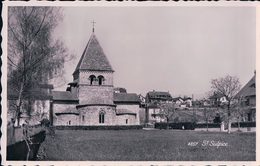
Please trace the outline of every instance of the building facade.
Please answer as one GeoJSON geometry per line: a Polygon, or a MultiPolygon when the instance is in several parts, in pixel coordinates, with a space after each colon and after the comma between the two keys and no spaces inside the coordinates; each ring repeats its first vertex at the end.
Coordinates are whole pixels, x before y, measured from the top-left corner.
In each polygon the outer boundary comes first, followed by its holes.
{"type": "Polygon", "coordinates": [[[162,108],[159,106],[165,103],[173,103],[173,99],[169,92],[155,91],[154,90],[147,93],[145,98],[146,104],[145,113],[146,117],[146,123],[151,124],[155,123],[156,122],[166,122],[166,117],[164,116],[162,108]]]}
{"type": "MultiPolygon", "coordinates": [[[[32,87],[28,90],[23,91],[22,98],[22,103],[21,105],[19,118],[15,120],[15,126],[19,126],[25,123],[32,125],[40,124],[41,119],[49,119],[49,116],[50,104],[52,101],[52,97],[51,92],[53,88],[53,86],[49,84],[39,84],[32,87]]],[[[7,105],[7,118],[8,122],[11,122],[14,117],[16,117],[17,107],[18,93],[11,88],[8,88],[7,97],[8,100],[7,105]]]]}
{"type": "Polygon", "coordinates": [[[256,72],[255,72],[253,77],[249,80],[247,84],[243,86],[241,90],[237,93],[235,97],[238,101],[239,103],[239,107],[240,111],[244,118],[241,120],[246,121],[256,121],[256,79],[256,72]]]}

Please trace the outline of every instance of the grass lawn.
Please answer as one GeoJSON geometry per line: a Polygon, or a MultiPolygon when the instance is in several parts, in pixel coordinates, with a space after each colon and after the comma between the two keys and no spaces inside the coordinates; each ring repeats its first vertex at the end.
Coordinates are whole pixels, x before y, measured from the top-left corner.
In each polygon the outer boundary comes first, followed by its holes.
{"type": "Polygon", "coordinates": [[[44,160],[81,161],[89,160],[92,161],[215,161],[254,161],[256,157],[255,149],[256,143],[256,137],[255,133],[233,133],[229,134],[225,133],[191,131],[163,130],[94,130],[56,130],[56,134],[54,138],[47,135],[45,142],[40,146],[44,151],[46,156],[44,160]],[[222,143],[223,146],[217,146],[218,141],[222,143]],[[193,144],[188,142],[199,142],[193,144]]]}

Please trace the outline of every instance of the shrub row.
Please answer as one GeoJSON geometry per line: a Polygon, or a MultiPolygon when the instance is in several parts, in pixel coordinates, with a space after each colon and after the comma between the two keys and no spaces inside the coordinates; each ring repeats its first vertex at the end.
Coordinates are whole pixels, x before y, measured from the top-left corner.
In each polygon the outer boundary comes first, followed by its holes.
{"type": "MultiPolygon", "coordinates": [[[[256,122],[241,122],[239,123],[241,128],[246,127],[256,127],[256,122]]],[[[238,123],[233,123],[232,122],[231,127],[238,127],[238,123]]]]}
{"type": "MultiPolygon", "coordinates": [[[[169,129],[179,129],[184,130],[182,129],[187,130],[194,130],[195,128],[195,123],[189,122],[182,122],[178,123],[169,123],[168,126],[169,129]]],[[[155,123],[155,128],[160,129],[167,129],[167,123],[155,123]]]]}
{"type": "Polygon", "coordinates": [[[144,127],[141,125],[130,125],[128,126],[53,126],[55,129],[60,130],[128,130],[137,129],[141,129],[144,127]]]}
{"type": "Polygon", "coordinates": [[[203,123],[198,123],[200,124],[196,124],[196,128],[207,128],[208,125],[208,128],[220,128],[221,124],[219,123],[207,123],[209,124],[203,123]]]}
{"type": "MultiPolygon", "coordinates": [[[[197,124],[190,122],[180,122],[178,123],[169,123],[168,126],[169,129],[177,129],[194,130],[196,128],[220,128],[221,124],[219,123],[201,123],[197,124]]],[[[241,128],[246,127],[256,127],[256,122],[241,122],[239,123],[241,128]]],[[[167,123],[155,123],[155,128],[160,129],[167,129],[167,123]]],[[[238,127],[238,123],[232,123],[231,126],[234,127],[238,127]]]]}

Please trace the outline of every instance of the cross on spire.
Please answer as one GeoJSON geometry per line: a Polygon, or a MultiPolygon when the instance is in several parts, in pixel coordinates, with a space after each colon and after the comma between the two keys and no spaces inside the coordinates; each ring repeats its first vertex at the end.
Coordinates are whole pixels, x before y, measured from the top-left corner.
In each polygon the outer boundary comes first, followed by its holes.
{"type": "Polygon", "coordinates": [[[92,30],[94,34],[94,27],[96,22],[94,20],[90,23],[92,23],[93,29],[92,30]]]}

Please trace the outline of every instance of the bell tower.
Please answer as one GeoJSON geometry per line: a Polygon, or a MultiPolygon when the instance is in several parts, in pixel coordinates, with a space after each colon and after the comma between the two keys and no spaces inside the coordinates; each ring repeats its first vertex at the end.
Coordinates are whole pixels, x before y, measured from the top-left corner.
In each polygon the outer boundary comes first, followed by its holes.
{"type": "Polygon", "coordinates": [[[78,96],[80,105],[91,104],[113,104],[113,73],[114,71],[111,66],[105,54],[96,37],[94,33],[94,26],[93,31],[91,36],[75,70],[73,74],[74,81],[72,82],[77,82],[78,88],[78,96]]]}

